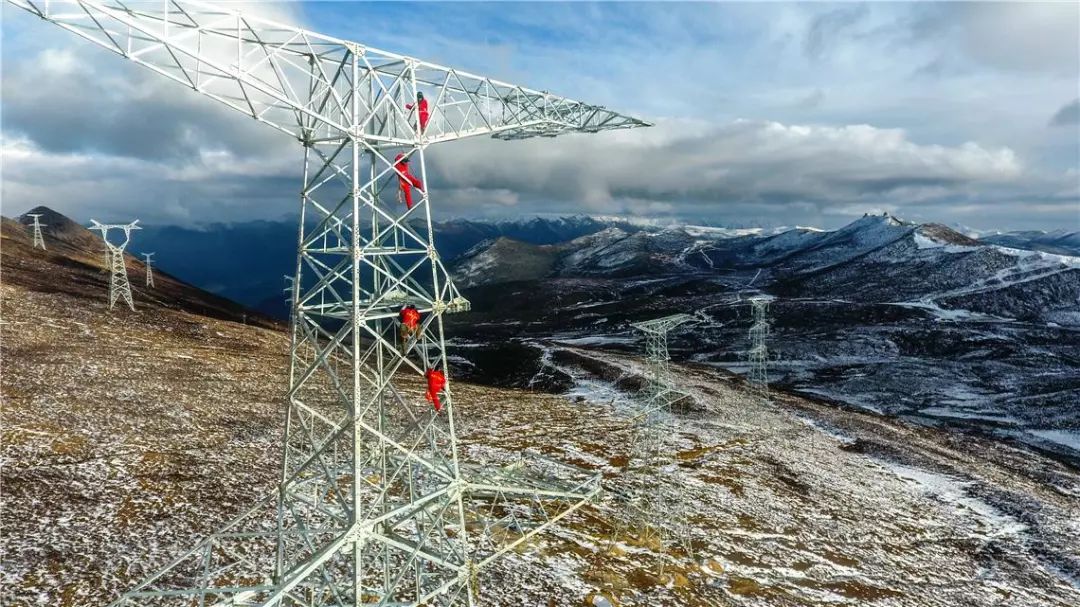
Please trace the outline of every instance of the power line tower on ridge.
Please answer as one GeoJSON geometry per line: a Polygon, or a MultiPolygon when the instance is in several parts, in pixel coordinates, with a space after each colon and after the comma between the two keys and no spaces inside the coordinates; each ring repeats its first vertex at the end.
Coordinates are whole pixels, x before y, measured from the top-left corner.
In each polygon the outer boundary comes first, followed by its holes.
{"type": "Polygon", "coordinates": [[[664,439],[670,432],[672,420],[670,414],[672,405],[691,396],[677,388],[669,366],[668,333],[679,326],[698,319],[688,314],[676,314],[631,325],[644,333],[648,382],[639,408],[634,417],[634,437],[628,464],[634,487],[630,499],[630,522],[642,543],[656,549],[663,549],[665,527],[672,529],[688,554],[692,554],[680,488],[666,475],[666,469],[677,462],[673,452],[666,448],[664,439]],[[672,492],[679,494],[674,500],[668,494],[672,492]]]}
{"type": "Polygon", "coordinates": [[[756,296],[749,299],[752,315],[752,323],[748,331],[749,345],[747,356],[749,367],[747,379],[752,389],[763,397],[768,399],[768,381],[767,366],[769,357],[766,339],[770,333],[770,322],[767,317],[769,305],[774,298],[767,296],[756,296]]]}
{"type": "Polygon", "coordinates": [[[154,288],[154,283],[152,267],[152,262],[151,258],[155,253],[151,252],[142,254],[145,260],[145,268],[146,272],[145,277],[145,285],[149,288],[154,288]]]}
{"type": "Polygon", "coordinates": [[[39,214],[29,214],[27,215],[33,218],[33,247],[43,249],[41,250],[46,250],[45,244],[42,231],[43,224],[40,223],[39,218],[43,215],[39,214]]]}
{"type": "Polygon", "coordinates": [[[282,132],[305,147],[292,315],[288,401],[281,473],[273,494],[121,597],[116,605],[326,605],[445,606],[475,603],[477,571],[583,505],[599,491],[599,476],[540,457],[514,459],[502,467],[471,465],[460,459],[442,315],[468,310],[434,246],[425,154],[428,146],[474,136],[514,139],[650,126],[643,121],[592,105],[278,23],[195,0],[143,4],[104,0],[7,1],[282,132]],[[408,344],[398,344],[398,313],[405,304],[413,304],[423,317],[408,344]]]}
{"type": "Polygon", "coordinates": [[[137,224],[138,219],[128,224],[102,224],[91,218],[92,225],[90,229],[100,231],[106,248],[106,267],[110,273],[109,310],[113,309],[117,299],[123,299],[131,310],[134,311],[133,299],[124,256],[124,251],[130,240],[131,231],[141,229],[137,224]],[[108,240],[108,233],[110,229],[117,229],[124,232],[124,240],[116,245],[108,240]]]}

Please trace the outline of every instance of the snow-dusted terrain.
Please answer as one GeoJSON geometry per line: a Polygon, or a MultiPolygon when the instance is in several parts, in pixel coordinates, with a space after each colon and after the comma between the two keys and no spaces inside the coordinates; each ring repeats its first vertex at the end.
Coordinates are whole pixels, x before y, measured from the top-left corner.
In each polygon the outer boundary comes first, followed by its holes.
{"type": "MultiPolygon", "coordinates": [[[[887,215],[868,215],[838,230],[737,231],[679,226],[631,230],[625,226],[613,226],[566,242],[540,245],[506,241],[476,247],[457,262],[455,272],[469,288],[475,314],[450,326],[455,335],[498,350],[508,348],[507,341],[558,335],[565,342],[630,352],[642,347],[629,322],[677,312],[700,314],[704,322],[679,330],[672,338],[674,356],[742,372],[750,294],[764,292],[775,296],[770,313],[774,326],[768,345],[775,359],[769,374],[777,386],[853,407],[1023,443],[1080,463],[1072,438],[1080,428],[1080,257],[1019,246],[1048,240],[1029,234],[1002,246],[966,236],[939,224],[911,224],[887,215]],[[532,268],[530,273],[517,273],[512,268],[532,268]]],[[[529,375],[490,355],[467,372],[478,380],[516,386],[511,378],[529,375]]],[[[1062,232],[1050,240],[1067,243],[1072,236],[1062,232]]],[[[484,348],[473,348],[465,358],[482,357],[484,348]]],[[[565,388],[557,377],[551,384],[553,391],[565,388]]],[[[536,357],[519,356],[531,368],[536,357]]]]}
{"type": "MultiPolygon", "coordinates": [[[[507,381],[545,390],[560,384],[564,394],[453,382],[462,450],[467,462],[503,461],[526,449],[602,473],[604,492],[600,498],[479,577],[480,602],[485,605],[626,606],[813,605],[1073,605],[1080,601],[1080,475],[1055,460],[988,441],[777,393],[769,404],[748,393],[739,377],[706,364],[675,366],[675,381],[693,396],[693,406],[665,418],[664,451],[671,457],[656,485],[672,506],[654,524],[664,531],[659,540],[627,525],[625,498],[635,485],[629,473],[635,394],[643,385],[640,356],[596,348],[630,346],[627,336],[604,337],[572,331],[517,346],[519,354],[537,353],[532,364],[507,381]]],[[[282,328],[163,275],[160,293],[136,288],[137,311],[106,313],[101,257],[74,227],[47,254],[32,250],[24,228],[4,221],[2,255],[3,447],[0,576],[4,606],[100,606],[265,494],[277,477],[286,371],[287,334],[282,328]]],[[[604,290],[590,279],[565,284],[582,290],[558,309],[560,322],[605,323],[611,314],[608,298],[666,283],[645,277],[604,290]]],[[[1074,445],[1075,435],[1052,428],[1030,432],[1043,439],[1074,445]]],[[[458,339],[454,344],[465,362],[486,346],[458,339]]],[[[487,325],[519,332],[525,325],[504,321],[487,325]]]]}

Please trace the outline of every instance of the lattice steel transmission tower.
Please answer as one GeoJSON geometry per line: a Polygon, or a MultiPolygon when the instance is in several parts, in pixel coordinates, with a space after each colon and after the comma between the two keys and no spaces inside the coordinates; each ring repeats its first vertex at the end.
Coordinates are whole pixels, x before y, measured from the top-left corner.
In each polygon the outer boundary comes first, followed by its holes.
{"type": "Polygon", "coordinates": [[[677,401],[688,398],[688,394],[677,389],[671,375],[669,363],[670,357],[668,350],[668,335],[670,331],[685,323],[698,320],[693,316],[686,314],[676,314],[656,319],[635,323],[631,325],[645,334],[645,341],[648,383],[643,411],[666,410],[677,401]]]}
{"type": "Polygon", "coordinates": [[[152,268],[152,261],[151,259],[154,254],[153,252],[141,254],[145,260],[145,285],[150,288],[154,287],[153,273],[152,268]]]}
{"type": "Polygon", "coordinates": [[[630,500],[630,523],[643,543],[662,549],[665,531],[671,529],[690,553],[689,537],[684,522],[684,514],[680,498],[671,499],[669,492],[679,493],[679,488],[672,484],[665,473],[665,469],[677,463],[674,453],[665,449],[664,439],[670,432],[671,406],[681,400],[690,398],[689,394],[677,388],[669,366],[668,335],[671,330],[688,322],[696,321],[695,317],[685,314],[676,314],[631,325],[645,334],[645,342],[648,384],[639,408],[634,417],[634,437],[628,464],[634,487],[630,500]]]}
{"type": "Polygon", "coordinates": [[[138,219],[129,224],[102,224],[91,218],[92,225],[90,229],[100,231],[106,248],[106,267],[110,274],[109,303],[109,310],[113,308],[118,299],[123,299],[131,310],[134,311],[133,299],[124,256],[124,251],[130,240],[131,231],[141,229],[137,224],[138,219]],[[117,229],[124,232],[124,240],[117,245],[109,241],[108,234],[109,229],[117,229]]]}
{"type": "Polygon", "coordinates": [[[473,604],[477,571],[536,532],[578,508],[598,491],[599,476],[539,458],[509,462],[504,468],[471,467],[459,459],[451,384],[432,383],[436,371],[448,376],[442,315],[468,310],[432,242],[431,203],[424,153],[429,145],[480,135],[509,139],[649,126],[607,109],[239,13],[204,2],[177,0],[147,4],[105,0],[6,0],[292,137],[304,147],[304,164],[295,276],[288,406],[280,483],[274,494],[125,595],[117,605],[426,605],[473,604]],[[423,317],[414,344],[399,350],[396,318],[403,304],[414,304],[423,317]],[[416,186],[416,202],[403,209],[395,193],[416,186]],[[433,403],[441,397],[441,411],[423,401],[425,376],[433,403]]]}
{"type": "Polygon", "coordinates": [[[291,304],[293,300],[294,282],[294,277],[290,275],[284,275],[283,278],[285,285],[283,289],[283,293],[285,294],[286,303],[291,304]]]}
{"type": "Polygon", "coordinates": [[[33,223],[32,227],[33,231],[33,247],[43,249],[41,250],[46,250],[45,244],[42,231],[43,224],[40,223],[39,218],[43,215],[39,214],[28,214],[28,216],[33,218],[33,223]]]}
{"type": "Polygon", "coordinates": [[[752,389],[766,397],[768,393],[768,383],[767,366],[769,357],[766,339],[770,333],[770,323],[767,317],[768,311],[772,298],[767,296],[756,296],[749,299],[752,313],[752,323],[748,331],[749,345],[747,356],[749,367],[747,379],[752,389]]]}

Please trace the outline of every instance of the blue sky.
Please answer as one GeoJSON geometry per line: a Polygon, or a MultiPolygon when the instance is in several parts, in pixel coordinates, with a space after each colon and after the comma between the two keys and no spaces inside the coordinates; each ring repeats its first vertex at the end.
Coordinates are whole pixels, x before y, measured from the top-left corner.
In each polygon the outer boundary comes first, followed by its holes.
{"type": "MultiPolygon", "coordinates": [[[[908,219],[963,224],[978,228],[1080,228],[1080,13],[1076,4],[875,3],[389,3],[246,3],[250,10],[325,33],[604,105],[656,121],[657,127],[640,131],[511,143],[476,139],[431,150],[431,186],[436,215],[490,217],[537,213],[585,213],[648,216],[715,223],[838,226],[867,211],[888,210],[908,219]]],[[[3,54],[4,214],[15,214],[42,202],[81,219],[139,216],[146,222],[186,224],[294,215],[300,166],[295,144],[55,28],[4,5],[3,54]]]]}

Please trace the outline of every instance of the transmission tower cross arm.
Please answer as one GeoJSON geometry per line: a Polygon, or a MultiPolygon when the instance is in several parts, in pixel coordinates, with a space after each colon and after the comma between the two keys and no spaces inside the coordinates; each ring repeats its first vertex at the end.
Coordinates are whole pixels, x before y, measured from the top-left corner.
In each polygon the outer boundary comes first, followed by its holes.
{"type": "Polygon", "coordinates": [[[119,0],[5,0],[37,16],[306,143],[359,138],[371,145],[421,145],[481,135],[510,139],[651,126],[647,122],[594,105],[519,86],[275,22],[197,0],[157,0],[150,2],[119,0]],[[417,92],[424,94],[427,111],[418,103],[417,92]]]}

